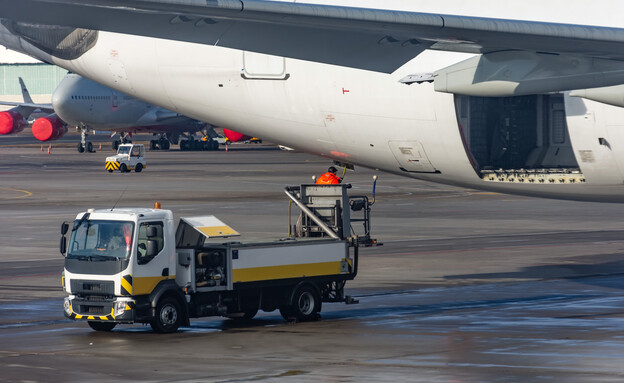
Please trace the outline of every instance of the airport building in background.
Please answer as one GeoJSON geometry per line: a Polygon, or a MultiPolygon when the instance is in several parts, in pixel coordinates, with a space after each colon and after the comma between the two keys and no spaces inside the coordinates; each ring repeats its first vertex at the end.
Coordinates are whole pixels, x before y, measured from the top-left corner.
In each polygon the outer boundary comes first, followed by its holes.
{"type": "Polygon", "coordinates": [[[65,69],[36,60],[28,56],[17,53],[0,46],[0,98],[5,101],[23,101],[18,78],[22,77],[32,97],[34,102],[43,103],[50,103],[52,93],[67,72],[65,69]]]}

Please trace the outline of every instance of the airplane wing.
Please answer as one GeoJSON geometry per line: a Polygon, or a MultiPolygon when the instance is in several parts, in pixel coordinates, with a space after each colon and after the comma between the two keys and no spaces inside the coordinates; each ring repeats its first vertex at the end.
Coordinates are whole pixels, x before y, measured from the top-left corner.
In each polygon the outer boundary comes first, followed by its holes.
{"type": "Polygon", "coordinates": [[[32,108],[33,110],[38,109],[42,111],[47,112],[53,113],[54,112],[53,108],[51,104],[26,103],[22,102],[18,102],[0,101],[0,105],[14,106],[28,108],[32,108]]]}
{"type": "MultiPolygon", "coordinates": [[[[582,25],[573,25],[422,13],[271,1],[246,0],[0,0],[0,17],[24,22],[67,26],[140,35],[228,47],[288,57],[389,73],[426,49],[433,49],[473,53],[488,53],[503,50],[516,50],[624,61],[624,29],[582,25]]],[[[29,29],[28,24],[4,20],[4,25],[27,41],[37,41],[36,31],[29,29]]],[[[58,38],[59,46],[67,43],[66,34],[58,38]]],[[[49,41],[52,35],[48,31],[46,35],[49,41]]]]}

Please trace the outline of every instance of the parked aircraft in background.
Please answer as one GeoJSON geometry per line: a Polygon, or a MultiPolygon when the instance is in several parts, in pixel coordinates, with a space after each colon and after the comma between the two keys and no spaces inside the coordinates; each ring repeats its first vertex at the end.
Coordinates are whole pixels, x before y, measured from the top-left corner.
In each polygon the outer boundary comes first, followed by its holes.
{"type": "Polygon", "coordinates": [[[191,117],[349,164],[361,165],[424,180],[493,191],[567,199],[624,202],[624,22],[624,2],[573,0],[527,0],[520,2],[445,0],[387,0],[382,3],[368,0],[319,0],[308,3],[286,1],[100,0],[0,0],[0,44],[55,64],[143,100],[191,117]]]}
{"type": "Polygon", "coordinates": [[[93,144],[87,140],[89,130],[112,132],[114,150],[122,143],[130,142],[132,133],[152,133],[159,137],[150,141],[150,149],[169,149],[171,143],[180,143],[181,150],[214,150],[218,148],[218,142],[212,139],[218,137],[210,125],[146,103],[75,74],[67,74],[52,94],[52,104],[40,104],[34,103],[22,79],[19,79],[24,99],[23,103],[0,101],[0,105],[16,106],[8,111],[0,112],[0,134],[8,134],[20,132],[28,123],[29,118],[35,116],[32,125],[33,136],[40,141],[52,141],[60,138],[66,133],[68,126],[77,127],[81,132],[81,141],[78,145],[78,152],[93,152],[93,144]],[[206,140],[195,140],[193,135],[198,132],[205,134],[206,140]],[[181,135],[186,139],[180,140],[181,135]]]}
{"type": "Polygon", "coordinates": [[[224,128],[223,131],[224,136],[226,137],[229,142],[238,142],[242,141],[246,142],[261,143],[262,141],[261,139],[254,137],[249,136],[244,134],[227,129],[224,128]]]}

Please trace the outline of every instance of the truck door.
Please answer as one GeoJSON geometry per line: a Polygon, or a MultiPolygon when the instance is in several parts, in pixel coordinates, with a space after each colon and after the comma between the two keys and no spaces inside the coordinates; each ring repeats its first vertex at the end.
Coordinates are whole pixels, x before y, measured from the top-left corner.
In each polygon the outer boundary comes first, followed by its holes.
{"type": "Polygon", "coordinates": [[[168,249],[174,245],[166,240],[164,233],[164,225],[162,221],[148,221],[139,223],[137,242],[137,256],[135,259],[133,279],[133,295],[143,295],[151,293],[160,282],[175,276],[175,270],[170,270],[169,264],[168,249]],[[155,241],[157,251],[156,255],[151,256],[147,254],[148,241],[155,241]],[[148,234],[154,234],[149,237],[148,234]]]}

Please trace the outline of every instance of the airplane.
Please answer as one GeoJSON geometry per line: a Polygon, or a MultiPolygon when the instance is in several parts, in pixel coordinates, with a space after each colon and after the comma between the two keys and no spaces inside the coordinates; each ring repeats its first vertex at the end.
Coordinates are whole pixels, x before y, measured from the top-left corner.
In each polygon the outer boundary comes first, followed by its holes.
{"type": "Polygon", "coordinates": [[[121,136],[113,140],[113,150],[121,143],[130,142],[132,133],[152,133],[159,137],[150,141],[150,149],[169,149],[171,143],[180,143],[181,150],[202,149],[213,150],[218,148],[218,142],[212,139],[218,135],[210,125],[149,104],[72,73],[68,73],[53,92],[51,104],[40,104],[34,103],[22,78],[19,78],[24,103],[0,101],[0,105],[16,106],[11,109],[0,113],[0,134],[9,134],[21,132],[29,119],[34,117],[32,128],[33,136],[40,141],[51,141],[61,138],[67,131],[67,125],[77,127],[81,132],[81,141],[78,145],[78,152],[94,152],[93,143],[87,140],[89,130],[113,132],[112,137],[121,136]],[[196,141],[193,135],[197,132],[203,132],[207,140],[196,141]],[[186,140],[180,140],[180,136],[186,137],[186,140]]]}
{"type": "Polygon", "coordinates": [[[621,19],[624,3],[605,0],[561,0],[539,1],[387,0],[382,3],[369,0],[319,0],[306,2],[243,0],[196,1],[190,0],[0,0],[0,44],[62,67],[150,103],[232,130],[238,131],[350,165],[357,165],[433,182],[504,193],[588,201],[624,202],[624,26],[621,19]]]}

